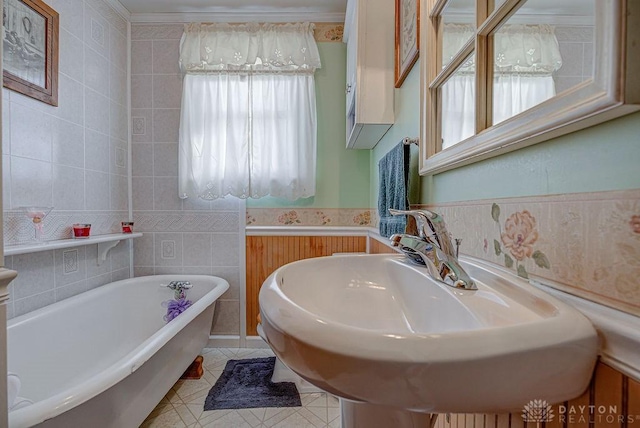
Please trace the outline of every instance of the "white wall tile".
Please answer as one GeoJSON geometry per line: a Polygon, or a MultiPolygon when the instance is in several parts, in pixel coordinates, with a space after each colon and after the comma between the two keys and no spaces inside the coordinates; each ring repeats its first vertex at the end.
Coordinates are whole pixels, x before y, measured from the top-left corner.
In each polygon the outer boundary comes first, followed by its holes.
{"type": "Polygon", "coordinates": [[[75,247],[56,250],[54,252],[55,274],[55,286],[56,288],[78,282],[86,279],[86,265],[85,261],[86,257],[86,247],[81,246],[79,247],[75,247]]]}
{"type": "Polygon", "coordinates": [[[111,250],[109,255],[110,255],[113,272],[124,269],[128,269],[130,265],[129,252],[129,240],[123,240],[118,243],[118,245],[111,250]]]}
{"type": "Polygon", "coordinates": [[[86,139],[85,146],[85,168],[89,170],[104,172],[110,172],[110,151],[111,147],[110,142],[110,138],[106,135],[98,132],[87,130],[85,132],[86,139]]]}
{"type": "Polygon", "coordinates": [[[183,233],[183,261],[184,266],[212,266],[212,255],[211,234],[203,233],[183,233]]]}
{"type": "Polygon", "coordinates": [[[131,34],[132,40],[163,40],[165,39],[180,40],[183,33],[184,26],[181,24],[138,24],[132,25],[131,34]]]}
{"type": "Polygon", "coordinates": [[[134,266],[154,266],[154,233],[146,233],[141,237],[134,240],[134,266]]]}
{"type": "Polygon", "coordinates": [[[237,233],[214,234],[212,239],[213,257],[213,266],[239,266],[239,238],[237,233]]]}
{"type": "Polygon", "coordinates": [[[178,175],[178,143],[156,143],[153,147],[153,175],[156,177],[163,177],[172,176],[174,177],[178,175]]]}
{"type": "MultiPolygon", "coordinates": [[[[25,205],[55,206],[54,211],[65,210],[75,219],[82,219],[85,210],[103,212],[106,216],[127,219],[128,197],[128,145],[127,76],[127,23],[103,0],[46,0],[60,14],[59,107],[52,106],[3,88],[3,199],[5,210],[25,205]],[[112,205],[118,214],[109,214],[112,205]]],[[[77,265],[68,272],[60,271],[65,256],[54,257],[52,252],[36,253],[22,257],[16,256],[16,267],[19,271],[18,287],[12,288],[9,316],[16,316],[122,277],[128,276],[129,244],[117,249],[105,263],[97,265],[97,247],[93,245],[78,250],[77,265]]],[[[31,230],[14,215],[5,216],[5,228],[15,240],[25,241],[32,238],[31,230]]],[[[62,232],[50,229],[49,237],[59,236],[62,232]]],[[[148,128],[151,135],[151,115],[148,128]]],[[[96,219],[96,213],[86,214],[96,219]]]]}
{"type": "Polygon", "coordinates": [[[153,109],[132,109],[131,125],[132,141],[133,143],[144,142],[153,142],[152,133],[152,123],[153,109]]]}
{"type": "Polygon", "coordinates": [[[160,267],[181,267],[183,262],[182,253],[182,247],[183,235],[180,233],[156,233],[154,239],[154,254],[155,266],[160,267]]]}
{"type": "Polygon", "coordinates": [[[122,106],[114,102],[110,102],[110,136],[124,141],[128,141],[129,127],[128,129],[129,121],[129,117],[126,109],[123,109],[122,106]]]}
{"type": "Polygon", "coordinates": [[[86,127],[92,130],[97,131],[108,136],[110,132],[110,124],[109,120],[110,114],[110,102],[108,98],[86,87],[85,92],[86,127]]]}
{"type": "Polygon", "coordinates": [[[239,334],[239,300],[219,300],[216,301],[212,334],[239,334]]]}
{"type": "Polygon", "coordinates": [[[93,7],[85,4],[84,25],[85,43],[105,58],[110,58],[110,25],[93,7]]]}
{"type": "Polygon", "coordinates": [[[92,277],[88,277],[86,281],[86,287],[87,291],[101,286],[112,282],[112,276],[111,272],[97,276],[92,277]]]}
{"type": "Polygon", "coordinates": [[[153,109],[153,142],[178,142],[178,134],[180,119],[180,109],[153,109]]]}
{"type": "Polygon", "coordinates": [[[3,205],[7,210],[11,205],[11,155],[2,155],[2,173],[3,183],[2,187],[3,197],[3,205]]]}
{"type": "Polygon", "coordinates": [[[60,27],[68,31],[77,37],[83,40],[84,30],[84,0],[48,0],[47,2],[52,8],[58,12],[60,21],[60,27]]]}
{"type": "Polygon", "coordinates": [[[183,80],[182,75],[153,75],[153,108],[169,108],[180,109],[182,98],[182,86],[183,80]]]}
{"type": "Polygon", "coordinates": [[[81,293],[87,290],[87,280],[83,280],[67,285],[55,288],[55,301],[60,301],[72,297],[81,293]]]}
{"type": "Polygon", "coordinates": [[[2,120],[2,154],[10,154],[10,133],[11,127],[10,120],[11,112],[9,99],[4,97],[5,93],[3,90],[3,97],[2,120]]]}
{"type": "MultiPolygon", "coordinates": [[[[59,84],[58,107],[51,109],[51,114],[58,117],[77,124],[83,126],[85,119],[85,114],[84,85],[77,81],[70,78],[61,73],[58,80],[59,84]]],[[[42,102],[37,104],[44,105],[42,102]]]]}
{"type": "Polygon", "coordinates": [[[110,174],[86,170],[85,173],[85,208],[88,210],[110,210],[110,174]]]}
{"type": "Polygon", "coordinates": [[[52,197],[52,163],[12,156],[11,161],[11,203],[9,207],[4,207],[4,209],[14,208],[22,206],[52,206],[53,202],[52,197]]]}
{"type": "Polygon", "coordinates": [[[111,261],[109,256],[106,261],[102,261],[98,264],[97,244],[86,246],[86,266],[87,278],[89,279],[98,277],[105,278],[105,275],[109,275],[110,279],[111,267],[111,261]]]}
{"type": "Polygon", "coordinates": [[[41,308],[53,304],[55,301],[55,290],[51,290],[46,292],[29,296],[25,298],[16,300],[14,302],[14,316],[19,316],[24,314],[41,308]]]}
{"type": "Polygon", "coordinates": [[[128,172],[128,142],[112,138],[110,145],[110,172],[114,174],[126,176],[128,172]]]}
{"type": "Polygon", "coordinates": [[[178,181],[177,177],[154,177],[154,210],[182,210],[182,201],[178,196],[178,181]]]}
{"type": "Polygon", "coordinates": [[[153,176],[153,144],[149,143],[132,144],[132,173],[134,177],[139,176],[153,176]]]}
{"type": "Polygon", "coordinates": [[[46,113],[29,108],[18,104],[13,103],[8,106],[11,110],[11,123],[10,127],[11,131],[11,152],[13,156],[18,156],[50,162],[52,158],[52,137],[50,131],[52,127],[52,117],[46,113]]]}
{"type": "Polygon", "coordinates": [[[132,196],[134,210],[153,210],[154,190],[154,181],[153,177],[135,177],[134,175],[132,186],[133,198],[132,196]]]}
{"type": "Polygon", "coordinates": [[[110,36],[110,59],[112,64],[122,70],[127,70],[127,41],[126,36],[118,31],[111,31],[110,36]]]}
{"type": "Polygon", "coordinates": [[[132,36],[132,112],[131,123],[132,143],[133,209],[138,228],[146,235],[134,242],[134,275],[174,273],[220,275],[230,282],[231,288],[226,294],[213,329],[219,334],[239,334],[239,235],[243,227],[236,221],[241,204],[234,200],[210,202],[197,199],[180,200],[177,193],[178,157],[178,138],[182,85],[182,79],[178,64],[178,47],[184,26],[167,24],[133,24],[131,28],[132,36]],[[230,228],[230,234],[214,234],[214,230],[220,232],[230,228]]]}
{"type": "Polygon", "coordinates": [[[113,271],[112,274],[112,282],[128,279],[130,278],[130,270],[127,266],[127,268],[113,271]]]}
{"type": "Polygon", "coordinates": [[[154,74],[172,74],[177,75],[181,73],[179,66],[179,51],[180,39],[175,39],[173,40],[154,40],[152,51],[153,51],[152,70],[154,74]]]}
{"type": "Polygon", "coordinates": [[[85,130],[82,126],[57,118],[52,118],[52,147],[53,151],[52,155],[54,163],[81,168],[85,168],[85,135],[84,137],[85,130]]]}
{"type": "Polygon", "coordinates": [[[239,299],[240,281],[240,272],[238,267],[213,267],[212,270],[211,275],[217,276],[226,280],[229,284],[229,288],[221,297],[221,299],[228,300],[235,300],[239,299]]]}
{"type": "Polygon", "coordinates": [[[134,41],[131,42],[131,73],[135,75],[138,74],[152,74],[152,43],[150,40],[140,41],[134,41]]]}
{"type": "Polygon", "coordinates": [[[20,273],[13,282],[13,298],[16,300],[48,291],[53,290],[54,286],[54,260],[52,251],[45,251],[41,252],[13,256],[13,269],[20,273]]]}
{"type": "Polygon", "coordinates": [[[84,82],[84,46],[82,40],[64,28],[60,28],[59,45],[59,72],[65,74],[69,77],[80,82],[84,82]]]}
{"type": "Polygon", "coordinates": [[[132,75],[131,80],[131,102],[132,108],[152,108],[152,88],[153,80],[152,75],[132,75]]]}
{"type": "Polygon", "coordinates": [[[110,92],[109,94],[112,101],[122,106],[127,106],[127,75],[125,71],[112,64],[110,67],[110,92]]]}
{"type": "Polygon", "coordinates": [[[84,209],[84,170],[79,168],[69,167],[61,165],[53,165],[53,205],[57,210],[80,211],[84,209]]]}
{"type": "Polygon", "coordinates": [[[127,194],[128,184],[128,180],[127,176],[118,175],[110,174],[110,186],[111,210],[124,211],[128,210],[128,198],[127,194]]]}

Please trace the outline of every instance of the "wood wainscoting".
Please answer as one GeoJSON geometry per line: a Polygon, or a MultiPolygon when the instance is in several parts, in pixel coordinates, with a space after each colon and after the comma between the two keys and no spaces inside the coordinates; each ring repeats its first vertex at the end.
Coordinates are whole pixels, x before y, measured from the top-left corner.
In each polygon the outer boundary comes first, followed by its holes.
{"type": "Polygon", "coordinates": [[[329,256],[335,253],[360,252],[366,252],[367,236],[246,236],[246,299],[247,303],[246,314],[247,336],[257,336],[257,316],[259,312],[258,297],[260,288],[267,277],[276,269],[290,262],[314,257],[329,256]]]}
{"type": "Polygon", "coordinates": [[[395,249],[388,245],[374,238],[370,238],[369,243],[369,254],[388,254],[399,253],[395,249]]]}
{"type": "Polygon", "coordinates": [[[552,418],[547,422],[536,423],[523,421],[522,413],[498,414],[452,414],[448,417],[442,413],[438,418],[434,428],[591,428],[629,428],[640,427],[640,382],[629,377],[599,361],[590,384],[586,391],[579,397],[567,402],[556,404],[551,407],[552,418]]]}

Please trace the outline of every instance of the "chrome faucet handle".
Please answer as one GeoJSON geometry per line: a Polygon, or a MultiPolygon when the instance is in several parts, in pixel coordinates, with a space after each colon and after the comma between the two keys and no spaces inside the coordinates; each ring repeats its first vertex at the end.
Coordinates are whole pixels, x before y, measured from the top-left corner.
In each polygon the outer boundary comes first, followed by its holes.
{"type": "Polygon", "coordinates": [[[449,233],[446,228],[444,220],[439,214],[429,210],[424,209],[418,210],[404,210],[388,209],[392,215],[410,215],[416,220],[419,236],[424,239],[432,243],[437,245],[439,249],[449,256],[457,258],[455,249],[451,241],[449,233]]]}
{"type": "Polygon", "coordinates": [[[410,261],[416,264],[422,265],[426,267],[431,277],[451,287],[469,290],[477,290],[476,284],[468,275],[456,259],[447,255],[437,247],[434,243],[414,235],[398,234],[393,234],[390,239],[392,246],[397,248],[408,257],[410,261]]]}

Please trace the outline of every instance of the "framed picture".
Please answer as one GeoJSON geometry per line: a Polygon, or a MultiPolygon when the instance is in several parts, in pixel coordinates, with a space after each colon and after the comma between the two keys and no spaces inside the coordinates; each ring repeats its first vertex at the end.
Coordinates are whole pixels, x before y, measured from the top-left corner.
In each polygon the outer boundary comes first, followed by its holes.
{"type": "Polygon", "coordinates": [[[419,0],[395,0],[395,87],[399,89],[419,56],[419,0]]]}
{"type": "Polygon", "coordinates": [[[58,13],[45,4],[42,0],[4,0],[3,9],[3,86],[56,107],[58,103],[58,42],[59,20],[58,13]]]}

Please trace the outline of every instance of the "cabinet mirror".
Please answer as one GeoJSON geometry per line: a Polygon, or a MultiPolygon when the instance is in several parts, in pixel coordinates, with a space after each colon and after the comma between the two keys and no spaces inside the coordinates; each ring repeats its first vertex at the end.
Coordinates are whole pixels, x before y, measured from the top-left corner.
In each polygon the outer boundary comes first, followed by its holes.
{"type": "Polygon", "coordinates": [[[638,110],[638,84],[626,77],[640,71],[638,33],[638,5],[629,0],[425,0],[422,19],[424,26],[422,46],[426,46],[426,59],[420,63],[423,89],[421,135],[421,174],[432,174],[481,160],[543,141],[638,110]]]}

